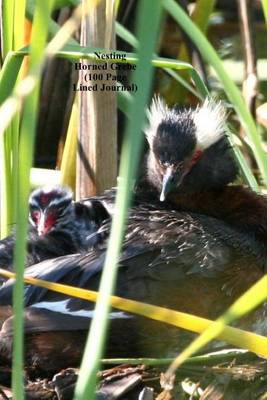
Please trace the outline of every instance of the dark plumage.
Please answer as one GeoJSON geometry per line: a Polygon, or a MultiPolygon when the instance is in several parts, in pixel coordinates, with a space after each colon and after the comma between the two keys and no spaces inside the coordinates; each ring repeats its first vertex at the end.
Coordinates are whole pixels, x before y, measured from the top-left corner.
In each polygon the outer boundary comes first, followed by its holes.
{"type": "MultiPolygon", "coordinates": [[[[104,220],[110,216],[102,204],[96,200],[88,200],[84,202],[74,202],[72,192],[69,188],[58,186],[50,187],[40,188],[33,191],[29,199],[29,229],[27,243],[28,248],[26,266],[34,264],[43,260],[90,249],[102,239],[100,234],[96,234],[96,232],[104,220]]],[[[12,269],[15,234],[0,241],[0,265],[4,268],[12,269]]]]}
{"type": "MultiPolygon", "coordinates": [[[[150,147],[147,162],[146,178],[141,179],[136,189],[134,205],[131,209],[119,264],[116,294],[121,296],[188,312],[210,318],[215,318],[242,293],[264,274],[267,260],[266,245],[266,232],[259,221],[260,213],[266,214],[267,203],[265,199],[245,189],[226,185],[234,180],[238,171],[223,131],[224,113],[221,107],[208,102],[195,110],[179,111],[170,109],[162,102],[156,99],[151,108],[148,128],[146,132],[150,147]],[[207,137],[203,134],[206,123],[207,137]]],[[[27,368],[42,373],[64,367],[78,365],[87,329],[92,316],[93,303],[64,296],[35,287],[27,286],[25,291],[26,357],[27,368]]],[[[113,356],[166,356],[180,350],[192,338],[188,333],[144,318],[132,316],[113,310],[110,316],[110,332],[107,353],[113,356]]],[[[98,287],[106,252],[104,241],[99,247],[85,254],[76,254],[43,262],[27,269],[27,274],[34,277],[96,290],[98,287]]],[[[12,334],[12,318],[6,321],[0,333],[0,353],[3,359],[10,361],[12,334]]],[[[260,327],[265,330],[265,310],[263,306],[254,314],[240,322],[240,326],[254,330],[260,327]]],[[[112,214],[114,191],[109,192],[92,200],[112,214]]],[[[12,279],[0,289],[0,302],[7,305],[11,303],[12,279]]],[[[101,225],[97,235],[108,236],[109,222],[101,225]]]]}
{"type": "MultiPolygon", "coordinates": [[[[131,210],[122,254],[120,258],[116,294],[120,296],[187,312],[214,319],[242,293],[262,276],[266,260],[266,249],[257,242],[253,243],[247,235],[239,233],[222,222],[212,218],[195,214],[157,209],[147,203],[131,210]],[[254,257],[257,249],[258,257],[254,257]]],[[[26,351],[26,366],[29,371],[39,374],[48,373],[64,367],[78,365],[86,336],[86,332],[92,317],[93,304],[82,300],[71,298],[33,286],[27,286],[25,293],[26,351]]],[[[185,346],[192,339],[192,334],[140,317],[129,315],[113,310],[110,317],[110,331],[107,351],[107,355],[116,357],[165,356],[173,354],[185,346]]],[[[72,255],[42,262],[27,269],[27,274],[34,277],[90,289],[97,290],[105,257],[105,248],[93,250],[88,255],[72,255]]],[[[5,322],[0,335],[2,360],[10,360],[10,346],[12,331],[12,318],[5,322]]],[[[239,325],[244,328],[255,330],[258,324],[265,329],[262,309],[239,325]]],[[[11,304],[12,284],[10,280],[0,290],[0,301],[2,305],[11,304]]]]}

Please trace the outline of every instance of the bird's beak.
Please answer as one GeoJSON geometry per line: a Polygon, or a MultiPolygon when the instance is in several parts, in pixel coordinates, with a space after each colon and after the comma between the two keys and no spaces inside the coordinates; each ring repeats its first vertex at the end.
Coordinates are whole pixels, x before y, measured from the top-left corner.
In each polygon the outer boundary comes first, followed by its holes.
{"type": "Polygon", "coordinates": [[[162,190],[160,196],[160,201],[165,201],[167,195],[171,190],[172,189],[175,176],[176,172],[173,168],[174,167],[168,167],[162,181],[162,190]]]}
{"type": "Polygon", "coordinates": [[[160,196],[160,201],[165,201],[166,197],[167,197],[168,193],[170,193],[172,189],[177,188],[181,185],[185,176],[189,171],[189,169],[185,167],[179,170],[178,171],[176,167],[171,166],[169,167],[168,167],[162,181],[162,190],[160,196]]]}

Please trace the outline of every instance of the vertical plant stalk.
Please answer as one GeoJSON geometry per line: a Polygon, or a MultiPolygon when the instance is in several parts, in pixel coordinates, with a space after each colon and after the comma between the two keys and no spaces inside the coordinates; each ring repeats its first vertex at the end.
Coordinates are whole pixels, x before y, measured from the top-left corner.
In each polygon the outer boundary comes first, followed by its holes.
{"type": "Polygon", "coordinates": [[[253,35],[251,27],[253,22],[252,17],[252,3],[247,0],[238,0],[239,11],[239,15],[241,31],[242,39],[244,50],[245,66],[246,70],[245,73],[246,77],[243,83],[243,92],[244,98],[249,109],[255,119],[256,113],[256,102],[258,91],[257,61],[255,51],[255,44],[253,39],[253,35]]]}
{"type": "MultiPolygon", "coordinates": [[[[18,148],[19,120],[19,114],[13,120],[11,124],[6,131],[3,140],[1,137],[1,158],[2,162],[1,187],[1,237],[7,236],[10,232],[12,227],[16,221],[16,211],[15,200],[17,196],[18,148]]],[[[2,28],[3,34],[2,38],[3,48],[3,57],[7,57],[8,52],[19,49],[23,46],[24,32],[24,24],[26,1],[22,0],[16,4],[15,4],[14,0],[11,1],[3,0],[2,5],[2,28]]]]}
{"type": "MultiPolygon", "coordinates": [[[[209,27],[208,26],[209,18],[214,8],[216,0],[197,0],[194,7],[191,17],[192,20],[205,35],[209,27]]],[[[166,95],[167,98],[170,103],[175,103],[183,101],[185,97],[186,93],[186,88],[180,83],[171,79],[171,85],[169,85],[166,95]]],[[[186,43],[182,42],[180,47],[177,58],[179,60],[193,63],[190,61],[190,57],[186,43]]],[[[186,81],[190,81],[190,75],[188,71],[181,71],[182,78],[186,81]]]]}
{"type": "MultiPolygon", "coordinates": [[[[100,76],[101,70],[96,74],[90,71],[80,71],[80,78],[79,82],[83,85],[86,84],[91,86],[98,85],[99,89],[96,91],[79,91],[80,112],[78,138],[78,145],[76,195],[78,198],[82,198],[101,193],[106,189],[112,186],[116,183],[117,169],[117,111],[116,92],[112,91],[99,91],[101,84],[111,84],[106,78],[107,73],[116,74],[110,68],[109,63],[107,70],[103,72],[103,76],[101,80],[93,79],[94,74],[100,76]],[[93,77],[88,79],[89,75],[93,77]]],[[[115,49],[115,39],[114,18],[109,21],[110,27],[106,26],[106,4],[111,0],[105,0],[101,2],[83,17],[81,29],[81,44],[88,47],[105,48],[106,31],[109,35],[109,43],[111,48],[115,49]]],[[[83,0],[85,12],[87,0],[83,0]]],[[[92,65],[91,61],[85,62],[92,65]]],[[[107,48],[107,52],[111,51],[107,48]]]]}
{"type": "MultiPolygon", "coordinates": [[[[12,201],[10,202],[11,206],[11,212],[10,218],[12,225],[16,223],[17,217],[17,208],[18,186],[19,154],[18,156],[19,140],[19,132],[20,116],[18,112],[12,121],[11,128],[11,138],[12,154],[11,177],[11,191],[10,195],[12,201]]],[[[21,0],[15,4],[14,11],[14,51],[18,50],[27,44],[24,42],[25,36],[25,20],[26,0],[21,0]]],[[[27,73],[25,68],[20,71],[17,80],[19,81],[23,77],[23,73],[27,73]]],[[[7,232],[10,233],[10,226],[7,232]]],[[[25,60],[23,63],[25,64],[25,60]]]]}
{"type": "MultiPolygon", "coordinates": [[[[251,29],[253,21],[252,16],[252,3],[247,0],[238,0],[238,4],[239,20],[245,64],[245,78],[242,85],[243,96],[249,110],[254,119],[256,120],[256,102],[258,94],[258,85],[257,66],[255,43],[254,44],[252,29],[251,29]]],[[[244,153],[251,166],[256,167],[255,160],[252,155],[244,145],[244,153]]],[[[244,130],[241,125],[239,133],[240,137],[244,139],[246,135],[244,130]]]]}
{"type": "Polygon", "coordinates": [[[75,192],[76,172],[76,165],[77,145],[77,141],[78,131],[77,127],[78,123],[78,100],[76,95],[73,105],[67,133],[62,159],[60,170],[61,170],[61,184],[70,186],[75,192]]]}
{"type": "Polygon", "coordinates": [[[141,132],[145,118],[145,111],[151,86],[152,78],[152,69],[151,60],[155,45],[161,14],[161,1],[147,0],[143,0],[139,3],[138,16],[138,38],[140,42],[137,68],[134,72],[132,79],[138,85],[138,90],[134,96],[132,106],[129,112],[130,116],[123,147],[120,169],[120,176],[113,220],[104,269],[102,275],[100,286],[100,294],[96,305],[94,318],[91,325],[90,334],[86,345],[81,367],[80,373],[75,392],[75,400],[81,400],[87,398],[91,400],[95,398],[95,390],[99,360],[101,356],[106,336],[106,330],[108,325],[109,297],[113,291],[117,271],[116,266],[119,255],[130,198],[130,193],[140,156],[141,132]]]}
{"type": "Polygon", "coordinates": [[[12,50],[13,46],[13,38],[14,14],[15,0],[2,0],[1,3],[2,7],[1,12],[1,21],[2,39],[1,37],[2,43],[2,59],[6,59],[5,58],[10,50],[12,50]]]}
{"type": "Polygon", "coordinates": [[[267,0],[262,0],[262,4],[263,10],[265,21],[267,24],[267,0]]]}
{"type": "Polygon", "coordinates": [[[11,188],[12,179],[11,170],[11,143],[10,139],[12,132],[11,127],[8,127],[5,132],[5,134],[0,138],[1,154],[0,166],[1,170],[1,201],[0,199],[1,207],[0,215],[1,221],[1,238],[5,237],[8,235],[11,224],[12,219],[11,215],[11,203],[12,205],[11,196],[12,191],[11,188]]]}
{"type": "MultiPolygon", "coordinates": [[[[11,146],[7,147],[7,143],[10,143],[11,131],[11,127],[7,127],[9,128],[5,131],[5,135],[1,135],[0,144],[1,183],[0,187],[1,193],[1,209],[0,213],[1,217],[1,237],[7,236],[8,232],[9,224],[11,220],[11,207],[7,207],[9,202],[11,206],[12,198],[12,184],[11,161],[10,153],[12,149],[11,146]]],[[[5,59],[3,66],[0,73],[0,105],[4,102],[13,89],[22,63],[22,57],[15,57],[13,52],[9,52],[5,59]]]]}
{"type": "MultiPolygon", "coordinates": [[[[4,137],[0,140],[1,150],[1,225],[1,238],[8,234],[12,219],[12,207],[11,209],[12,201],[12,175],[11,171],[12,159],[12,127],[10,126],[6,131],[4,137]]],[[[1,20],[2,42],[2,57],[4,60],[10,50],[14,50],[14,16],[15,0],[2,0],[1,20]]]]}
{"type": "MultiPolygon", "coordinates": [[[[13,339],[13,358],[12,381],[13,396],[16,400],[20,400],[24,399],[23,380],[23,298],[24,286],[23,281],[24,265],[26,254],[26,239],[28,223],[28,199],[30,187],[29,177],[32,164],[36,123],[40,81],[40,77],[35,87],[30,96],[26,98],[24,105],[23,114],[21,122],[20,136],[19,155],[18,153],[20,167],[18,173],[18,177],[19,183],[18,187],[17,208],[18,209],[15,254],[15,268],[17,276],[14,288],[13,297],[14,319],[13,330],[14,334],[13,339]]],[[[32,40],[30,53],[29,72],[36,73],[44,56],[44,51],[48,30],[48,24],[50,15],[52,8],[53,0],[44,1],[42,0],[37,0],[34,18],[32,34],[32,40]]]]}
{"type": "Polygon", "coordinates": [[[107,1],[106,2],[106,11],[105,9],[106,17],[106,27],[105,31],[104,48],[106,49],[110,49],[115,48],[115,21],[116,17],[115,8],[115,0],[109,0],[107,1]]]}

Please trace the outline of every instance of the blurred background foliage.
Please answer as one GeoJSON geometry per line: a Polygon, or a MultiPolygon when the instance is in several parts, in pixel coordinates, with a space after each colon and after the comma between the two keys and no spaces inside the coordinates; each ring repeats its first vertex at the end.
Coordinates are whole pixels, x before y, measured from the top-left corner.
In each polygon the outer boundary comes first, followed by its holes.
{"type": "MultiPolygon", "coordinates": [[[[210,0],[188,1],[184,0],[179,2],[206,35],[217,51],[228,74],[243,91],[245,99],[253,115],[256,116],[260,132],[265,146],[267,119],[266,92],[267,79],[266,56],[267,49],[265,45],[266,36],[266,25],[264,20],[261,2],[257,0],[253,1],[210,0]],[[244,33],[246,22],[244,15],[240,12],[242,2],[246,4],[249,20],[248,25],[251,37],[250,48],[247,48],[244,33]],[[248,75],[251,83],[249,87],[245,88],[248,82],[248,75]]],[[[35,147],[34,166],[38,168],[60,169],[75,93],[72,85],[78,81],[78,72],[73,68],[73,63],[65,59],[57,58],[48,62],[42,75],[41,94],[35,147]]],[[[200,72],[203,79],[212,94],[221,98],[225,98],[224,90],[213,69],[204,61],[202,56],[196,47],[171,16],[166,14],[161,26],[160,39],[157,46],[159,56],[190,62],[200,72]]],[[[157,69],[154,83],[153,92],[161,93],[166,99],[169,104],[197,104],[198,98],[181,84],[174,80],[162,69],[157,69]]],[[[138,0],[118,2],[118,10],[117,21],[128,30],[133,32],[136,11],[138,0]]],[[[60,26],[69,18],[72,13],[77,0],[56,1],[53,14],[53,20],[60,26]]],[[[242,142],[242,148],[253,170],[257,174],[256,164],[246,143],[246,139],[240,128],[240,138],[242,142]]],[[[131,52],[136,50],[120,34],[117,38],[117,50],[131,52]]],[[[125,118],[123,113],[119,111],[118,122],[118,135],[119,153],[121,147],[125,118]]],[[[34,0],[27,4],[27,16],[31,19],[33,14],[34,0]]],[[[26,27],[26,42],[30,35],[31,23],[28,19],[26,27]]],[[[190,77],[188,72],[184,71],[179,73],[190,85],[190,77]]],[[[232,122],[239,131],[239,122],[233,114],[232,122]]],[[[35,173],[33,180],[35,184],[39,184],[35,173]]],[[[79,39],[79,32],[76,32],[75,39],[79,39]]]]}
{"type": "MultiPolygon", "coordinates": [[[[74,96],[72,87],[79,77],[69,60],[55,59],[48,63],[42,77],[41,103],[39,112],[35,153],[35,166],[41,168],[60,168],[62,153],[66,137],[74,96]]],[[[245,44],[242,32],[242,21],[238,5],[241,1],[222,0],[217,2],[205,0],[196,2],[190,1],[181,1],[182,6],[189,12],[217,50],[230,77],[242,88],[247,73],[246,64],[245,44]],[[195,11],[198,6],[201,12],[195,11]]],[[[178,25],[170,16],[166,16],[161,28],[161,34],[158,46],[158,55],[169,58],[177,58],[191,63],[200,71],[212,94],[224,97],[224,90],[210,66],[206,64],[197,49],[181,30],[178,25]]],[[[252,38],[251,54],[253,54],[257,62],[254,71],[257,82],[256,87],[249,90],[256,91],[257,100],[251,107],[251,112],[256,113],[263,139],[266,139],[266,126],[267,112],[264,104],[266,100],[267,71],[266,58],[267,49],[265,44],[266,38],[266,26],[263,16],[261,1],[256,0],[247,2],[252,38]]],[[[169,103],[189,104],[194,105],[199,100],[180,84],[175,82],[162,70],[158,69],[156,74],[153,91],[161,93],[169,103]]],[[[117,21],[129,30],[133,30],[137,0],[125,2],[121,1],[118,10],[117,21]]],[[[62,1],[57,4],[66,6],[54,10],[53,19],[60,25],[72,14],[72,8],[66,5],[71,1],[62,1]]],[[[121,38],[117,36],[117,50],[134,51],[133,47],[128,44],[121,38]]],[[[118,140],[120,145],[124,122],[123,116],[120,112],[119,119],[118,140]]],[[[189,81],[188,73],[184,72],[182,76],[189,81]]],[[[256,165],[248,153],[252,167],[256,165]]],[[[238,121],[234,120],[234,124],[238,127],[238,121]]],[[[251,93],[245,93],[248,99],[251,93]]]]}

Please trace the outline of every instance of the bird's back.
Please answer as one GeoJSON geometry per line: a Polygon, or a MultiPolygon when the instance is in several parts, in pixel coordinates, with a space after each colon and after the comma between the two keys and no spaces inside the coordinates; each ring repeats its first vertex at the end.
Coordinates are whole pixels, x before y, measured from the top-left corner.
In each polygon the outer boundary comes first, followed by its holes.
{"type": "MultiPolygon", "coordinates": [[[[191,213],[160,209],[150,204],[144,204],[131,210],[122,251],[119,262],[118,275],[115,293],[119,296],[186,312],[213,319],[217,317],[242,293],[263,275],[264,258],[254,258],[255,247],[251,245],[248,237],[216,219],[191,213]]],[[[60,359],[60,366],[69,362],[70,357],[74,357],[72,362],[77,365],[82,351],[87,329],[93,315],[94,304],[86,301],[68,297],[33,286],[27,286],[25,294],[25,303],[27,307],[25,317],[27,330],[26,335],[28,359],[32,361],[34,355],[39,357],[39,368],[44,368],[49,357],[55,359],[53,355],[53,345],[60,346],[58,338],[61,337],[62,345],[66,350],[66,341],[80,340],[75,359],[73,352],[64,354],[60,359]],[[38,348],[51,336],[53,340],[49,354],[38,348]]],[[[110,330],[107,354],[118,357],[123,356],[166,356],[181,350],[192,338],[191,334],[168,325],[112,309],[110,316],[110,330]]],[[[29,275],[38,278],[94,290],[98,289],[106,251],[103,245],[87,254],[67,256],[43,262],[27,269],[29,275]]],[[[2,329],[1,334],[3,353],[9,345],[12,331],[12,320],[8,320],[2,329]]],[[[12,281],[0,288],[0,304],[11,304],[12,281]]],[[[260,313],[241,322],[242,327],[253,329],[264,313],[263,309],[260,313]]],[[[108,222],[101,230],[109,229],[108,222]]]]}

